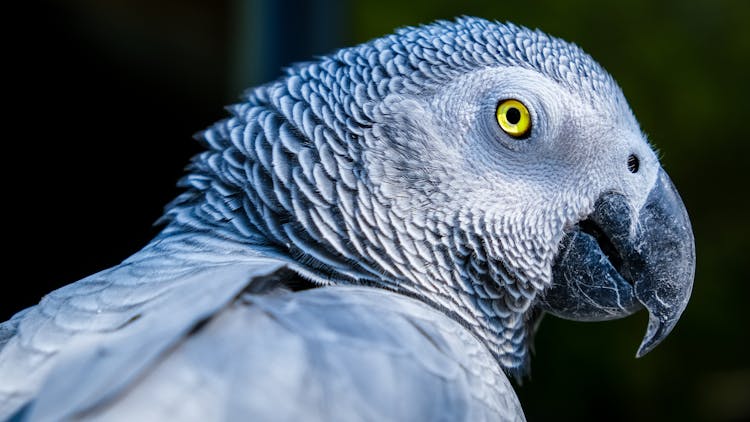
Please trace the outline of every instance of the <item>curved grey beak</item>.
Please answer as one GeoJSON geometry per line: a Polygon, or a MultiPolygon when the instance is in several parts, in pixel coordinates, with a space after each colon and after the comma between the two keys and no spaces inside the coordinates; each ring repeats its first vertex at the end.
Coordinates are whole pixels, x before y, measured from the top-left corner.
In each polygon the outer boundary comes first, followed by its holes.
{"type": "Polygon", "coordinates": [[[539,304],[547,311],[562,318],[587,321],[604,320],[625,317],[645,306],[650,315],[646,334],[635,356],[641,357],[658,345],[672,330],[687,305],[692,289],[695,267],[695,249],[693,235],[688,215],[680,197],[666,173],[660,170],[657,180],[641,210],[633,210],[624,196],[616,193],[605,193],[596,203],[595,211],[564,239],[553,269],[553,284],[545,293],[539,304]]]}
{"type": "Polygon", "coordinates": [[[641,357],[658,345],[673,329],[687,305],[692,291],[695,269],[695,248],[693,234],[688,215],[680,197],[671,181],[665,172],[661,170],[656,184],[639,215],[639,224],[635,241],[636,248],[625,254],[625,258],[630,264],[637,298],[649,312],[650,316],[646,334],[639,348],[636,356],[641,357]]]}

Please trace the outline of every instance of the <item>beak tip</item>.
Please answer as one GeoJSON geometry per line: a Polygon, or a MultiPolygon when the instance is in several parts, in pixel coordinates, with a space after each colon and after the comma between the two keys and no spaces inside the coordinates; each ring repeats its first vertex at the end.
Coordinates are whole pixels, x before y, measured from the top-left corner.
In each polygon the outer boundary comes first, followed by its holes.
{"type": "Polygon", "coordinates": [[[647,354],[652,350],[654,349],[655,345],[651,345],[647,344],[644,339],[644,341],[639,347],[636,353],[635,357],[637,358],[641,358],[647,354]]]}
{"type": "Polygon", "coordinates": [[[658,346],[670,333],[676,324],[679,318],[679,316],[668,318],[664,321],[649,311],[649,320],[646,333],[636,353],[636,358],[641,358],[658,346]]]}

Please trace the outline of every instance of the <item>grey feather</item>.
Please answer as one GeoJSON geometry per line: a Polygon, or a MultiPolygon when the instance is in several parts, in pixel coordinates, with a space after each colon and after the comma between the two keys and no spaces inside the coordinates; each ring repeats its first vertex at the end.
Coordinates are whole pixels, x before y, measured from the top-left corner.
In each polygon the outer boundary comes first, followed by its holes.
{"type": "MultiPolygon", "coordinates": [[[[31,420],[59,420],[82,417],[93,420],[248,420],[482,420],[518,420],[522,412],[509,383],[483,345],[455,322],[413,299],[370,288],[324,288],[295,293],[283,293],[264,296],[246,294],[212,316],[208,322],[193,332],[183,334],[177,343],[151,362],[147,373],[131,378],[114,395],[111,388],[98,389],[91,386],[107,387],[120,370],[80,354],[72,361],[63,363],[51,376],[32,410],[31,420]],[[54,399],[64,392],[72,400],[61,403],[54,399]]],[[[137,336],[129,337],[136,345],[108,344],[97,348],[105,353],[99,360],[112,360],[110,355],[139,354],[138,348],[150,348],[151,332],[160,330],[152,326],[137,336]]]]}
{"type": "MultiPolygon", "coordinates": [[[[228,242],[217,248],[209,247],[220,243],[209,238],[202,242],[197,236],[165,235],[119,266],[94,275],[56,291],[44,298],[40,304],[17,315],[5,325],[15,324],[14,334],[0,351],[0,371],[3,375],[0,387],[0,418],[6,416],[35,395],[52,368],[57,367],[71,356],[87,367],[67,369],[83,371],[95,370],[103,375],[100,382],[86,385],[88,390],[79,390],[79,401],[87,401],[87,394],[115,391],[138,373],[182,335],[252,285],[252,281],[283,267],[281,260],[261,258],[257,252],[233,250],[228,242]],[[139,344],[129,340],[143,334],[149,341],[139,344]],[[116,341],[118,350],[106,348],[103,344],[116,341]],[[143,331],[143,327],[151,327],[151,331],[143,331]]],[[[77,401],[71,397],[70,404],[77,401]]]]}

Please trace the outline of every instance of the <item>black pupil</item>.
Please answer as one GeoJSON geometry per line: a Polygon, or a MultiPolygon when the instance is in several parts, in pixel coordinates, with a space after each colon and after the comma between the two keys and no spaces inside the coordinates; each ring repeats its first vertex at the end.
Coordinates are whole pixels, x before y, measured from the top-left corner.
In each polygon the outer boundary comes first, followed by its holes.
{"type": "Polygon", "coordinates": [[[508,122],[515,125],[516,124],[520,121],[521,115],[520,111],[516,108],[512,108],[514,107],[508,109],[506,113],[506,117],[508,122]]]}
{"type": "Polygon", "coordinates": [[[639,160],[637,156],[631,154],[628,158],[627,164],[628,168],[631,173],[637,173],[639,169],[639,160]]]}

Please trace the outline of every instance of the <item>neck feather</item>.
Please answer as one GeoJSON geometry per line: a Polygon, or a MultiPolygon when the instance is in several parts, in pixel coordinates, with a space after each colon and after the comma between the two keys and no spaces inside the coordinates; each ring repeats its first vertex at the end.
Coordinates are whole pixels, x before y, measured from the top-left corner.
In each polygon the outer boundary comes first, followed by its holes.
{"type": "Polygon", "coordinates": [[[354,87],[336,83],[342,79],[335,69],[321,65],[302,69],[299,74],[252,91],[243,103],[231,108],[232,117],[218,123],[204,132],[200,139],[208,149],[193,160],[189,173],[180,183],[188,190],[168,207],[165,218],[175,230],[207,233],[255,249],[261,248],[283,257],[302,275],[319,284],[349,284],[372,285],[413,296],[449,314],[481,338],[506,369],[522,371],[527,365],[531,323],[529,318],[534,292],[518,273],[494,260],[479,232],[471,229],[451,230],[445,223],[470,220],[470,216],[457,214],[437,221],[428,216],[408,217],[400,215],[373,188],[361,160],[363,140],[372,123],[365,114],[352,111],[368,109],[363,99],[349,93],[354,87]]]}

